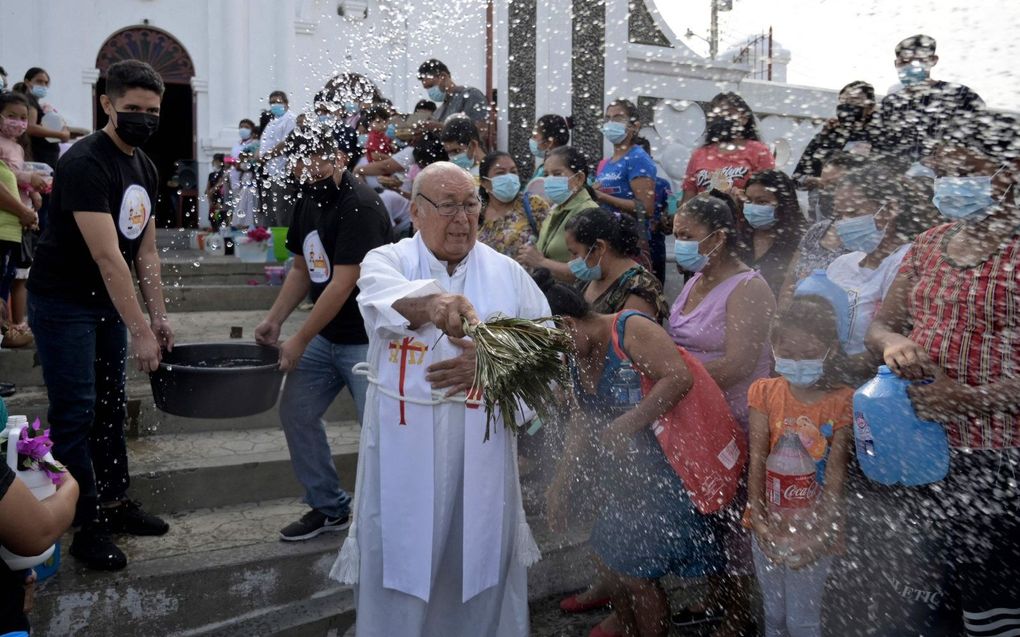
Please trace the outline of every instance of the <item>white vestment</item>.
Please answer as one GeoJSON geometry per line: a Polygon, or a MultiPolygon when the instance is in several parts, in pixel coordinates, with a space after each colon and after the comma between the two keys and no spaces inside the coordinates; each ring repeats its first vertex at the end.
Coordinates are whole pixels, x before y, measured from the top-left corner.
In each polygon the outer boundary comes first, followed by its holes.
{"type": "MultiPolygon", "coordinates": [[[[549,307],[540,289],[517,263],[478,242],[452,275],[425,247],[419,235],[369,252],[362,264],[358,300],[370,341],[368,364],[375,381],[369,387],[361,436],[354,524],[330,575],[339,581],[355,584],[358,637],[520,637],[529,634],[526,568],[538,555],[523,515],[514,438],[501,424],[494,425],[489,442],[484,442],[484,408],[473,410],[463,402],[442,401],[430,407],[394,399],[403,396],[413,398],[416,393],[383,372],[402,354],[421,364],[418,350],[429,349],[426,365],[458,356],[461,351],[430,324],[410,331],[408,320],[391,307],[399,299],[447,292],[466,295],[484,321],[493,312],[527,318],[549,317],[549,307]],[[418,464],[394,461],[392,436],[420,436],[431,427],[431,437],[417,439],[418,464]],[[394,487],[394,476],[409,486],[409,492],[394,487]],[[419,349],[395,354],[399,344],[419,349]],[[384,532],[382,521],[388,515],[391,521],[384,532]],[[484,285],[479,284],[478,272],[484,272],[484,285]],[[496,492],[491,501],[480,497],[496,492]],[[421,462],[431,452],[432,462],[421,462]]],[[[427,389],[425,398],[443,396],[427,389]]]]}

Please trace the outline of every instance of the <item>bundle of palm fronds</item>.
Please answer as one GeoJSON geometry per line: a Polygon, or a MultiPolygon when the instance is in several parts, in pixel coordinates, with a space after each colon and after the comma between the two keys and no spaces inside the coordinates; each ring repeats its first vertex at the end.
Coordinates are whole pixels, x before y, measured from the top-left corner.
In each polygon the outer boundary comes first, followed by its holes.
{"type": "Polygon", "coordinates": [[[518,406],[523,403],[535,410],[542,419],[547,421],[555,408],[556,386],[564,386],[569,379],[563,356],[570,348],[571,340],[563,330],[545,323],[559,323],[555,318],[530,320],[526,319],[501,317],[473,325],[464,324],[465,333],[474,341],[476,349],[475,384],[470,395],[476,396],[480,390],[487,415],[485,440],[489,439],[491,424],[498,412],[505,426],[516,434],[521,423],[517,422],[518,406]]]}

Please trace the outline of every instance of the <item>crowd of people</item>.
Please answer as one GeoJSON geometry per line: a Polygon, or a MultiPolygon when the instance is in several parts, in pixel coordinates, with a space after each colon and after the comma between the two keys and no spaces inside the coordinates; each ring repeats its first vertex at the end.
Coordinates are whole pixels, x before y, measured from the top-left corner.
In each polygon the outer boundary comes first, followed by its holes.
{"type": "MultiPolygon", "coordinates": [[[[558,462],[546,495],[545,519],[560,532],[587,508],[596,515],[590,538],[597,569],[589,588],[562,601],[565,613],[611,608],[590,635],[664,637],[672,625],[709,626],[716,636],[751,634],[760,615],[767,637],[866,634],[1009,635],[1020,626],[1020,509],[1018,420],[1020,213],[1014,187],[1020,177],[1020,139],[1014,118],[987,110],[973,90],[929,76],[938,59],[934,39],[918,34],[896,45],[895,62],[902,86],[879,102],[870,84],[856,80],[840,90],[837,111],[811,142],[791,176],[778,169],[749,104],[734,92],[719,93],[705,106],[706,130],[675,192],[650,155],[639,109],[628,99],[609,99],[600,133],[613,147],[605,158],[586,157],[573,138],[570,117],[550,113],[535,121],[527,167],[493,144],[491,112],[481,91],[457,84],[443,61],[427,60],[416,75],[428,97],[403,115],[360,73],[338,74],[317,93],[310,113],[294,114],[284,91],[273,91],[260,122],[242,118],[232,153],[218,157],[207,189],[211,224],[285,226],[295,263],[255,339],[280,348],[280,366],[289,373],[281,404],[282,425],[309,511],[279,533],[288,542],[351,528],[332,575],[358,586],[358,635],[525,635],[528,629],[524,569],[536,556],[520,496],[515,439],[504,432],[484,445],[473,439],[475,350],[463,327],[496,313],[535,319],[556,315],[573,344],[560,422],[544,423],[543,435],[558,462]],[[865,477],[855,455],[852,395],[882,365],[911,382],[910,397],[918,416],[941,423],[949,437],[953,464],[946,480],[922,487],[881,486],[865,477]],[[734,496],[719,510],[706,514],[657,441],[652,424],[696,392],[708,392],[698,378],[708,378],[727,404],[749,458],[734,496]],[[766,464],[772,450],[792,431],[817,464],[820,493],[795,551],[780,548],[778,520],[770,514],[766,464]],[[321,416],[344,387],[352,394],[363,426],[355,499],[340,486],[321,416]],[[706,581],[708,593],[685,608],[671,608],[661,580],[667,574],[706,581]],[[281,341],[281,325],[309,295],[314,304],[295,336],[281,341]],[[814,276],[845,292],[845,304],[810,291],[814,276]],[[684,280],[677,299],[664,297],[666,276],[684,280]],[[491,526],[496,542],[482,542],[476,518],[491,526]]],[[[122,413],[123,369],[127,332],[142,369],[152,369],[174,338],[162,304],[151,224],[118,217],[131,182],[153,191],[156,177],[139,149],[162,87],[141,68],[108,79],[109,127],[77,143],[57,167],[51,217],[29,279],[29,313],[50,395],[54,451],[81,486],[72,554],[92,568],[118,569],[127,563],[108,533],[160,534],[168,526],[128,499],[122,413]],[[125,264],[135,263],[151,321],[145,322],[125,264]],[[83,170],[98,157],[121,168],[96,181],[83,170]],[[78,329],[93,329],[87,358],[75,340],[78,329]],[[92,384],[72,387],[76,366],[92,384]]],[[[42,184],[14,148],[41,111],[27,97],[0,95],[0,179],[8,167],[18,183],[0,204],[18,223],[0,226],[0,251],[11,261],[22,229],[38,225],[42,184]]]]}

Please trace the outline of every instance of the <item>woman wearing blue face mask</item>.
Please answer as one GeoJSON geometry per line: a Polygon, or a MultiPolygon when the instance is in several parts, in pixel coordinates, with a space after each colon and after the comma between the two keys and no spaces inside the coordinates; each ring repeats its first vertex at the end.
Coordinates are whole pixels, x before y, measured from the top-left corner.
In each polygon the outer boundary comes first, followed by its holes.
{"type": "Polygon", "coordinates": [[[29,126],[27,132],[31,141],[32,156],[34,161],[45,163],[55,168],[59,153],[59,146],[57,142],[51,142],[46,138],[56,138],[63,142],[69,141],[72,136],[70,130],[65,126],[59,130],[55,130],[41,126],[41,121],[51,107],[41,103],[48,96],[50,85],[50,77],[44,69],[37,67],[32,67],[25,73],[24,83],[19,85],[30,102],[29,117],[29,126]]]}
{"type": "Polygon", "coordinates": [[[540,228],[538,241],[521,248],[517,256],[517,261],[529,269],[546,268],[560,281],[573,282],[577,280],[567,264],[573,257],[566,245],[565,235],[567,221],[586,210],[598,207],[586,180],[590,170],[588,160],[581,151],[574,147],[566,146],[558,148],[547,155],[545,163],[546,175],[544,181],[546,196],[554,206],[540,228]]]}
{"type": "MultiPolygon", "coordinates": [[[[943,423],[951,450],[950,471],[937,494],[913,493],[896,504],[913,509],[921,521],[910,529],[931,529],[916,539],[922,549],[936,549],[938,555],[953,556],[952,583],[943,589],[946,609],[956,609],[957,633],[964,633],[962,620],[980,616],[982,629],[1004,619],[1000,609],[1020,608],[1020,551],[1015,540],[1020,534],[1020,520],[1015,512],[1020,493],[1012,469],[1020,463],[1020,381],[1015,370],[1020,369],[1019,322],[1016,311],[1020,266],[1020,211],[1016,191],[1020,170],[1016,122],[1008,116],[989,116],[975,139],[949,139],[937,146],[931,164],[937,174],[934,203],[948,222],[921,233],[911,245],[896,278],[867,335],[867,346],[898,375],[910,380],[931,379],[933,383],[913,386],[908,390],[918,417],[943,423]]],[[[896,627],[882,634],[917,632],[896,627]]]]}
{"type": "Polygon", "coordinates": [[[479,163],[484,157],[478,130],[472,121],[463,117],[456,117],[445,123],[441,136],[441,140],[452,163],[468,171],[476,178],[476,183],[479,179],[479,163]]]}
{"type": "Polygon", "coordinates": [[[573,258],[567,265],[577,279],[584,298],[595,312],[609,314],[626,310],[636,310],[662,321],[667,317],[669,308],[662,294],[662,288],[655,276],[635,260],[640,256],[638,226],[632,218],[598,209],[591,209],[576,215],[566,223],[565,239],[566,245],[573,258]]]}
{"type": "Polygon", "coordinates": [[[875,214],[854,216],[836,221],[836,228],[850,252],[833,260],[826,270],[827,277],[847,292],[849,301],[849,336],[844,348],[850,356],[847,369],[843,370],[845,381],[858,385],[871,378],[880,361],[867,352],[864,340],[869,326],[890,288],[910,243],[918,234],[937,224],[937,211],[925,197],[923,188],[915,181],[900,175],[897,168],[872,160],[868,166],[847,173],[833,192],[834,207],[849,214],[874,209],[875,214]]]}
{"type": "Polygon", "coordinates": [[[607,107],[601,131],[606,140],[613,144],[613,154],[603,162],[598,171],[595,185],[596,197],[601,206],[611,211],[629,214],[642,222],[655,211],[655,184],[656,168],[651,158],[640,145],[641,139],[638,135],[641,124],[636,106],[628,100],[621,99],[613,102],[607,107]]]}
{"type": "MultiPolygon", "coordinates": [[[[730,197],[715,190],[695,196],[683,205],[674,219],[675,257],[679,269],[693,274],[672,306],[667,328],[673,340],[699,359],[725,394],[734,417],[746,429],[748,421],[747,391],[751,383],[770,374],[772,359],[767,340],[769,322],[776,309],[775,297],[763,277],[740,260],[734,220],[738,210],[730,197]]],[[[706,606],[693,606],[680,613],[688,623],[703,619],[710,613],[716,617],[726,615],[731,628],[735,630],[750,624],[749,578],[752,574],[750,538],[738,521],[746,499],[739,493],[733,503],[716,519],[715,530],[719,543],[725,547],[727,559],[725,577],[710,577],[711,594],[706,606]]]]}
{"type": "Polygon", "coordinates": [[[517,167],[510,154],[502,151],[496,151],[488,155],[480,164],[481,183],[479,194],[483,204],[478,230],[477,240],[514,259],[524,246],[537,241],[540,227],[549,213],[548,204],[540,197],[522,191],[517,167]]]}
{"type": "Polygon", "coordinates": [[[806,223],[798,202],[793,180],[782,171],[766,170],[754,174],[747,182],[741,216],[737,221],[737,226],[740,230],[742,250],[741,255],[743,261],[761,273],[777,297],[786,279],[791,260],[803,236],[806,223]]]}

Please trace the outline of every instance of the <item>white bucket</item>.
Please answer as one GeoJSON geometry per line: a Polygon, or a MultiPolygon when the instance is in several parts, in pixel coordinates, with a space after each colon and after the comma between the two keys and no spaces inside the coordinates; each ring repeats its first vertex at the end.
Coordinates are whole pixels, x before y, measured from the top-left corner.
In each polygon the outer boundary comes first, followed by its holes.
{"type": "MultiPolygon", "coordinates": [[[[17,478],[26,484],[38,500],[42,500],[52,495],[57,491],[55,486],[45,472],[36,470],[22,471],[17,469],[17,441],[24,426],[9,426],[0,433],[8,439],[7,456],[6,460],[8,465],[16,474],[17,478]]],[[[15,571],[28,569],[43,563],[50,558],[54,550],[53,545],[41,554],[34,556],[19,556],[0,546],[0,556],[11,570],[15,571]]],[[[46,459],[53,462],[52,456],[48,453],[46,459]]]]}
{"type": "Polygon", "coordinates": [[[235,253],[242,262],[249,263],[263,263],[267,261],[268,247],[268,242],[264,241],[260,242],[253,241],[249,241],[245,238],[241,238],[235,242],[235,253]]]}

